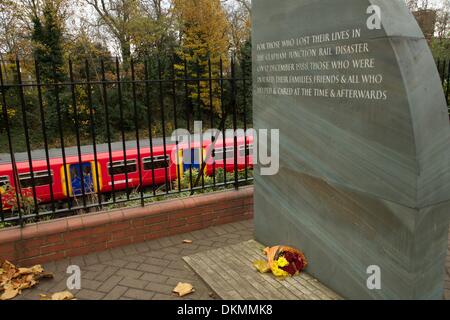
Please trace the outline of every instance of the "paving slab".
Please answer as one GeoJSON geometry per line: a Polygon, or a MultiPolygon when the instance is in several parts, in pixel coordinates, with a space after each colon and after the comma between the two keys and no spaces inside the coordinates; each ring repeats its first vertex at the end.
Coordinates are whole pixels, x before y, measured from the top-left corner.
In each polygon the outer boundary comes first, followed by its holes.
{"type": "MultiPolygon", "coordinates": [[[[234,299],[241,300],[341,300],[342,298],[336,293],[322,284],[316,279],[310,276],[298,276],[282,280],[275,277],[271,274],[262,274],[254,269],[253,264],[254,260],[265,260],[266,258],[263,254],[264,246],[254,240],[249,240],[228,246],[198,253],[188,256],[182,258],[206,283],[221,299],[228,300],[234,299]]],[[[231,232],[232,228],[226,228],[231,232]]]]}

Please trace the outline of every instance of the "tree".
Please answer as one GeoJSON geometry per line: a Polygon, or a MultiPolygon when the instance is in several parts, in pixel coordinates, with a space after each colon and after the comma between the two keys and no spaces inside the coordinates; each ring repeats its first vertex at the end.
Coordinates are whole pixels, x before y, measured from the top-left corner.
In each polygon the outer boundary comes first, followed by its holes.
{"type": "Polygon", "coordinates": [[[19,7],[16,2],[9,0],[0,1],[0,60],[12,59],[17,55],[27,55],[30,51],[30,47],[27,30],[21,21],[21,17],[19,7]]]}
{"type": "Polygon", "coordinates": [[[170,7],[164,7],[164,0],[141,0],[140,3],[142,13],[140,17],[131,23],[131,27],[133,43],[136,54],[141,60],[145,57],[152,56],[165,56],[173,54],[173,48],[177,45],[176,40],[176,33],[173,27],[173,18],[170,7]]]}
{"type": "Polygon", "coordinates": [[[229,4],[227,10],[228,23],[229,23],[231,50],[235,52],[239,55],[240,54],[240,50],[245,42],[250,38],[251,28],[251,3],[247,0],[239,0],[236,5],[234,2],[229,4]]]}
{"type": "MultiPolygon", "coordinates": [[[[54,1],[50,0],[46,0],[44,4],[41,17],[36,15],[32,18],[33,26],[32,40],[34,45],[34,57],[39,66],[41,82],[46,83],[62,83],[66,78],[64,70],[63,31],[63,23],[58,15],[58,8],[54,1]]],[[[57,93],[61,88],[48,87],[44,89],[47,105],[47,118],[49,121],[49,129],[52,134],[58,130],[57,102],[58,104],[57,93]]],[[[67,103],[60,103],[63,119],[67,119],[68,113],[67,103]]],[[[62,93],[60,99],[64,101],[64,97],[62,93]]]]}
{"type": "Polygon", "coordinates": [[[438,39],[448,38],[449,34],[449,30],[450,12],[450,1],[446,1],[442,7],[438,10],[437,9],[436,26],[436,35],[438,39]]]}
{"type": "MultiPolygon", "coordinates": [[[[222,58],[224,71],[228,70],[229,60],[227,57],[229,53],[229,26],[225,11],[219,0],[174,0],[174,6],[173,10],[180,35],[180,48],[177,53],[181,63],[177,64],[176,68],[179,74],[183,75],[184,69],[184,61],[186,61],[188,68],[188,77],[193,78],[208,78],[209,71],[208,60],[211,59],[211,66],[213,77],[219,77],[220,59],[222,58]]],[[[189,96],[192,102],[199,104],[199,108],[210,109],[210,104],[209,83],[206,81],[198,81],[201,83],[193,83],[189,84],[189,96]],[[200,96],[197,94],[200,90],[200,96]]],[[[213,99],[213,109],[216,113],[220,113],[221,106],[219,93],[220,87],[218,80],[212,83],[213,99]]]]}
{"type": "Polygon", "coordinates": [[[75,78],[80,78],[84,79],[86,75],[85,65],[87,60],[90,66],[90,70],[89,70],[92,80],[101,80],[101,60],[103,60],[105,65],[105,69],[107,73],[112,73],[114,69],[113,57],[107,47],[101,42],[97,40],[85,29],[81,29],[71,41],[67,45],[65,55],[73,62],[75,78]]]}
{"type": "Polygon", "coordinates": [[[428,9],[429,5],[429,0],[405,0],[407,7],[413,11],[420,9],[428,9]]]}
{"type": "Polygon", "coordinates": [[[98,22],[100,26],[104,26],[113,36],[119,45],[122,59],[124,64],[124,69],[128,70],[131,57],[133,32],[133,22],[141,19],[141,8],[138,0],[85,0],[85,2],[93,8],[98,15],[98,22]]]}
{"type": "Polygon", "coordinates": [[[236,98],[237,100],[238,122],[238,127],[243,128],[243,124],[244,118],[247,122],[247,127],[252,121],[252,60],[252,53],[251,38],[248,38],[241,46],[239,50],[238,64],[236,67],[236,77],[240,79],[244,79],[246,80],[237,81],[237,94],[236,98]]]}
{"type": "Polygon", "coordinates": [[[246,9],[248,15],[252,14],[251,13],[251,0],[236,0],[242,7],[246,9]]]}

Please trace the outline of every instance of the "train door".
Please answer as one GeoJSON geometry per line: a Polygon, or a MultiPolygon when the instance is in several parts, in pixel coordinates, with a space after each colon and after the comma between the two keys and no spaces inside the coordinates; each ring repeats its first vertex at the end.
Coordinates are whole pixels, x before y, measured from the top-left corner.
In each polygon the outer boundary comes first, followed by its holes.
{"type": "Polygon", "coordinates": [[[200,171],[201,161],[201,149],[192,148],[191,150],[187,149],[183,150],[183,172],[190,170],[192,163],[192,169],[196,169],[196,170],[200,171]]]}
{"type": "Polygon", "coordinates": [[[76,197],[77,196],[81,196],[83,193],[82,184],[84,184],[84,191],[86,195],[89,194],[95,193],[94,180],[92,166],[90,162],[80,164],[71,164],[69,168],[70,176],[70,182],[71,182],[70,186],[72,190],[72,195],[76,197]]]}

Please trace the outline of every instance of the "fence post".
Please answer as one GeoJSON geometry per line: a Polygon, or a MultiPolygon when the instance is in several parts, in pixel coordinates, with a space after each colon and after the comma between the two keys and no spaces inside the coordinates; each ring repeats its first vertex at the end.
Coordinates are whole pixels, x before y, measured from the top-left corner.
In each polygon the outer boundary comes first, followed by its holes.
{"type": "Polygon", "coordinates": [[[242,68],[243,88],[243,110],[244,132],[244,140],[245,138],[244,145],[245,167],[245,181],[249,180],[248,179],[248,161],[249,151],[247,155],[247,148],[249,148],[248,144],[247,143],[247,95],[246,97],[247,91],[246,74],[246,70],[245,59],[242,59],[242,63],[241,70],[242,68]]]}
{"type": "MultiPolygon", "coordinates": [[[[209,91],[210,115],[210,125],[211,129],[215,129],[214,120],[214,115],[213,94],[212,72],[211,58],[209,55],[208,60],[208,79],[209,91]]],[[[211,156],[213,159],[212,169],[213,177],[213,186],[216,187],[216,165],[214,157],[215,156],[214,152],[214,148],[212,151],[211,149],[211,156]]],[[[216,145],[215,144],[216,139],[213,133],[211,133],[211,141],[212,145],[216,145]]]]}
{"type": "Polygon", "coordinates": [[[151,156],[150,158],[152,170],[152,190],[153,196],[156,196],[155,172],[154,163],[153,141],[152,124],[153,124],[152,109],[150,102],[150,93],[149,78],[148,57],[144,61],[145,83],[145,101],[147,108],[147,117],[149,137],[150,154],[151,156]]]}
{"type": "Polygon", "coordinates": [[[136,138],[136,142],[138,161],[137,160],[138,165],[139,179],[140,195],[141,205],[143,208],[144,204],[143,179],[142,174],[142,161],[141,156],[139,131],[138,122],[137,98],[136,91],[136,81],[135,76],[134,59],[131,59],[131,65],[132,87],[133,102],[134,112],[134,121],[136,138]]]}
{"type": "MultiPolygon", "coordinates": [[[[32,159],[30,141],[28,126],[25,97],[24,95],[22,79],[21,72],[20,63],[18,58],[16,58],[16,66],[18,86],[20,101],[21,105],[22,117],[24,129],[26,146],[29,167],[31,179],[34,207],[36,218],[38,218],[39,210],[36,192],[36,185],[34,176],[32,159]]],[[[19,185],[20,183],[20,177],[19,179],[19,185]]]]}
{"type": "MultiPolygon", "coordinates": [[[[173,55],[172,68],[172,93],[173,97],[172,101],[173,103],[174,123],[174,127],[175,131],[178,130],[177,113],[177,108],[176,87],[176,74],[175,70],[176,58],[175,54],[173,55]]],[[[180,167],[178,163],[178,157],[176,163],[177,165],[177,176],[178,188],[178,192],[181,193],[181,176],[180,167]]],[[[177,136],[176,143],[176,156],[177,158],[179,154],[179,143],[178,138],[177,136]]]]}
{"type": "MultiPolygon", "coordinates": [[[[39,64],[37,60],[35,60],[35,66],[36,84],[38,91],[38,96],[40,115],[42,132],[43,134],[45,154],[48,174],[52,182],[54,181],[53,176],[51,171],[50,160],[48,145],[47,128],[46,130],[45,113],[43,103],[41,83],[41,79],[39,67],[39,64]]],[[[52,211],[54,214],[56,211],[56,207],[54,201],[54,197],[53,182],[50,185],[50,192],[52,211]]]]}
{"type": "Polygon", "coordinates": [[[116,203],[116,194],[115,185],[114,170],[112,170],[112,165],[113,159],[112,155],[111,136],[110,120],[109,111],[108,100],[107,87],[107,83],[105,71],[104,61],[102,58],[101,62],[102,84],[102,92],[104,105],[105,117],[105,121],[107,133],[107,140],[109,160],[109,164],[106,169],[109,176],[111,176],[111,183],[112,195],[113,203],[116,203]]]}
{"type": "Polygon", "coordinates": [[[234,55],[231,59],[231,77],[232,97],[233,119],[233,127],[234,133],[233,137],[234,147],[234,167],[235,189],[239,189],[239,185],[238,154],[238,148],[237,125],[237,101],[236,97],[237,91],[236,85],[235,62],[235,58],[234,55]]]}
{"type": "Polygon", "coordinates": [[[450,61],[448,62],[447,79],[447,89],[445,93],[445,99],[447,102],[447,106],[449,103],[448,98],[449,100],[448,96],[450,93],[450,61]]]}
{"type": "Polygon", "coordinates": [[[59,82],[57,78],[57,72],[55,62],[52,66],[53,72],[54,92],[56,105],[58,128],[61,147],[62,156],[63,160],[63,168],[67,198],[68,209],[71,210],[72,208],[69,191],[69,175],[67,169],[67,163],[65,146],[61,111],[59,86],[60,86],[59,82]]]}
{"type": "Polygon", "coordinates": [[[219,60],[220,68],[220,90],[221,102],[222,124],[221,128],[222,132],[223,152],[224,179],[224,185],[226,188],[227,184],[227,166],[226,145],[226,130],[225,128],[226,124],[226,120],[227,114],[224,103],[224,83],[223,62],[222,57],[220,57],[220,62],[219,60]]]}
{"type": "MultiPolygon", "coordinates": [[[[161,116],[161,120],[163,139],[163,143],[164,157],[168,156],[167,155],[166,134],[166,127],[165,116],[164,105],[163,84],[161,62],[160,58],[158,56],[158,71],[159,93],[159,100],[161,116]]],[[[169,194],[169,187],[168,170],[167,166],[164,166],[165,174],[165,180],[166,194],[169,194]]]]}
{"type": "Polygon", "coordinates": [[[18,176],[17,166],[15,158],[14,150],[12,142],[12,138],[11,133],[8,116],[6,97],[6,88],[4,83],[2,67],[0,63],[0,83],[2,95],[2,107],[3,119],[5,127],[7,133],[8,143],[13,173],[14,187],[17,203],[17,208],[19,216],[19,223],[23,228],[23,222],[21,200],[21,193],[20,184],[18,176]]]}
{"type": "Polygon", "coordinates": [[[89,112],[90,126],[92,138],[94,157],[95,166],[96,182],[98,201],[98,205],[102,208],[102,197],[99,176],[98,157],[97,153],[96,138],[95,121],[93,109],[92,98],[92,91],[90,79],[89,63],[87,59],[85,60],[86,78],[87,80],[86,84],[88,103],[89,112]]]}
{"type": "MultiPolygon", "coordinates": [[[[120,68],[119,61],[118,57],[116,57],[116,77],[119,103],[120,125],[122,141],[122,145],[124,162],[125,173],[126,195],[127,201],[131,200],[130,199],[129,185],[128,178],[128,167],[127,162],[126,143],[124,127],[123,101],[122,90],[122,84],[120,72],[120,68]]],[[[112,167],[112,162],[111,165],[112,167]]]]}
{"type": "MultiPolygon", "coordinates": [[[[74,79],[72,62],[69,58],[69,74],[72,100],[72,104],[74,115],[75,126],[76,142],[78,157],[78,161],[80,173],[81,185],[82,198],[83,208],[85,209],[87,208],[86,195],[85,184],[83,171],[83,167],[80,138],[79,123],[77,106],[75,90],[76,90],[74,79]]],[[[73,192],[73,196],[76,197],[74,190],[73,192]]]]}

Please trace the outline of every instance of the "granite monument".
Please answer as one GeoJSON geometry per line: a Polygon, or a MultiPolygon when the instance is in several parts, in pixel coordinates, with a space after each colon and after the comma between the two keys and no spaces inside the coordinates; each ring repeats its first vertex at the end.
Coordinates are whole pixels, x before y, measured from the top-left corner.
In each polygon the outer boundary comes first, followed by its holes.
{"type": "Polygon", "coordinates": [[[257,240],[266,245],[286,244],[295,246],[304,251],[310,263],[307,271],[346,298],[355,299],[441,299],[443,295],[444,273],[449,227],[450,197],[450,132],[448,111],[436,67],[424,36],[412,14],[407,9],[403,0],[255,0],[253,4],[253,57],[254,129],[280,129],[280,171],[274,176],[261,176],[257,171],[255,179],[255,220],[257,240]]]}

